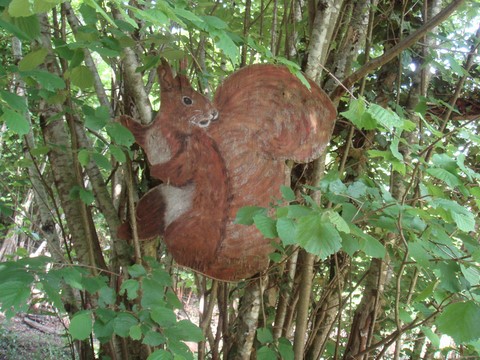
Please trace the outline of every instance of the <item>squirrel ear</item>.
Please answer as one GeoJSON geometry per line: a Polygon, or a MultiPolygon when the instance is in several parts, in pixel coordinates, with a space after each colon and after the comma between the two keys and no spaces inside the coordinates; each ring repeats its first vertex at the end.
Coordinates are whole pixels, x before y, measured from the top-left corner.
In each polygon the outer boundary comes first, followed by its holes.
{"type": "Polygon", "coordinates": [[[170,91],[174,88],[175,84],[175,80],[172,73],[171,69],[167,61],[163,58],[161,60],[162,64],[158,66],[157,71],[162,92],[163,91],[170,91]]]}
{"type": "Polygon", "coordinates": [[[191,86],[191,85],[188,79],[185,75],[177,75],[177,78],[179,82],[181,88],[185,89],[186,88],[190,88],[191,86]]]}

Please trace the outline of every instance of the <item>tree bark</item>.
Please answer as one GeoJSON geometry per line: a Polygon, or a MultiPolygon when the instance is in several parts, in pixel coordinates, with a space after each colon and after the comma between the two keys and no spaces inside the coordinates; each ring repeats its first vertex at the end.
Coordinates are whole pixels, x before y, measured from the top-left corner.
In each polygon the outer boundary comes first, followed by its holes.
{"type": "Polygon", "coordinates": [[[331,39],[339,14],[343,4],[343,1],[327,0],[319,0],[317,6],[316,12],[311,35],[311,39],[308,48],[308,62],[305,72],[308,77],[318,83],[321,78],[323,70],[321,66],[325,64],[328,56],[331,39]]]}
{"type": "Polygon", "coordinates": [[[227,359],[235,360],[238,359],[248,360],[251,356],[253,348],[253,343],[255,338],[258,321],[262,298],[263,290],[261,285],[262,279],[261,278],[253,280],[249,280],[242,296],[238,312],[238,316],[233,326],[233,341],[232,346],[228,353],[227,359]]]}

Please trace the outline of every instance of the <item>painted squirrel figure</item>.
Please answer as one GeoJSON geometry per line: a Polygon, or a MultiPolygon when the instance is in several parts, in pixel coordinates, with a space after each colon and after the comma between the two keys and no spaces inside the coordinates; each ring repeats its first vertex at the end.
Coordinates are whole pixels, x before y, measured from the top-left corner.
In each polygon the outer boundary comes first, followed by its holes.
{"type": "Polygon", "coordinates": [[[142,126],[125,115],[119,119],[134,135],[137,142],[147,155],[152,175],[164,183],[150,190],[137,204],[138,233],[141,240],[163,234],[168,249],[178,263],[220,280],[235,281],[250,277],[266,269],[269,261],[268,256],[273,250],[270,239],[265,239],[255,227],[236,224],[235,217],[240,208],[251,205],[266,207],[276,198],[280,198],[280,187],[288,182],[289,173],[284,160],[289,159],[305,163],[319,156],[327,146],[336,116],[335,108],[326,94],[313,82],[309,80],[309,89],[285,67],[272,65],[256,65],[248,66],[232,74],[219,87],[212,102],[193,90],[186,78],[180,74],[174,78],[168,65],[164,60],[158,69],[161,91],[161,108],[155,120],[147,126],[142,126]]]}
{"type": "MultiPolygon", "coordinates": [[[[120,122],[132,132],[137,143],[145,150],[150,166],[150,174],[163,182],[146,193],[137,204],[136,216],[139,239],[147,239],[162,235],[171,254],[178,263],[203,272],[214,259],[221,240],[226,220],[228,179],[224,162],[215,144],[205,130],[218,119],[218,112],[207,98],[193,90],[187,78],[181,74],[174,77],[168,64],[164,60],[157,70],[161,89],[161,108],[154,120],[149,125],[142,125],[127,116],[120,117],[120,122]]],[[[121,237],[128,233],[125,225],[119,229],[121,237]]]]}

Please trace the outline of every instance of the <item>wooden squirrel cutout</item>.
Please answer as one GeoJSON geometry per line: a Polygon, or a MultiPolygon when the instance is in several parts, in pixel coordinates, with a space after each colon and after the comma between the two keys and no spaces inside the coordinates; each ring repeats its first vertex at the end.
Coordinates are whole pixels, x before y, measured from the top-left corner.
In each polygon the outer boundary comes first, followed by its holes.
{"type": "MultiPolygon", "coordinates": [[[[245,67],[228,77],[217,90],[213,103],[193,89],[184,75],[174,77],[168,63],[163,60],[157,71],[161,89],[161,108],[153,122],[145,126],[126,116],[120,117],[120,122],[131,131],[147,155],[152,176],[164,182],[146,193],[137,204],[136,216],[139,239],[147,240],[162,235],[169,251],[177,263],[219,280],[236,281],[250,277],[268,267],[268,256],[273,250],[270,239],[265,239],[255,227],[235,224],[234,220],[239,209],[245,206],[267,206],[276,198],[280,198],[280,188],[286,181],[288,175],[285,160],[290,159],[300,162],[307,162],[319,156],[326,149],[337,112],[328,96],[311,80],[309,89],[285,67],[270,65],[254,65],[245,67]]],[[[129,237],[129,225],[124,223],[119,230],[120,237],[129,237]]]]}

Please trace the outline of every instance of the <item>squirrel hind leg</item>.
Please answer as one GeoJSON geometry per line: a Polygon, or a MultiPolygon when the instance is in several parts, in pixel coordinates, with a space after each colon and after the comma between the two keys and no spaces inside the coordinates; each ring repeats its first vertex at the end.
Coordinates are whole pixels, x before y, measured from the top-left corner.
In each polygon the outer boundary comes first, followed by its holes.
{"type": "MultiPolygon", "coordinates": [[[[165,212],[165,201],[160,186],[157,186],[148,191],[139,201],[136,207],[136,212],[137,232],[139,240],[147,240],[164,234],[165,228],[164,218],[165,212]]],[[[117,232],[118,237],[122,239],[132,239],[132,230],[130,224],[127,222],[123,222],[120,226],[117,232]]]]}

